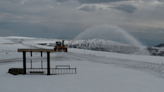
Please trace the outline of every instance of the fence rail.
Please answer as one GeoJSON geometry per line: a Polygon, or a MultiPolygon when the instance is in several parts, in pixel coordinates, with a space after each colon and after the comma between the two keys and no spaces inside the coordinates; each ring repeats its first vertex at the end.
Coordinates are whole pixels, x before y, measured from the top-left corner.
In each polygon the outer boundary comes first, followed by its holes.
{"type": "MultiPolygon", "coordinates": [[[[50,74],[54,75],[65,74],[76,74],[77,72],[76,73],[76,68],[72,68],[68,67],[69,68],[65,67],[67,68],[60,68],[62,67],[58,68],[59,66],[55,68],[50,68],[50,74]]],[[[47,68],[26,68],[27,74],[47,74],[47,68]]]]}

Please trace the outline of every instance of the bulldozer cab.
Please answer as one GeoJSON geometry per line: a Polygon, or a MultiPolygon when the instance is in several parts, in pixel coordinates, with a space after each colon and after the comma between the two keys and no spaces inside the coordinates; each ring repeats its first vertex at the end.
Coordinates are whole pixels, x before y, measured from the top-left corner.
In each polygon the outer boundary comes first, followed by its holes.
{"type": "Polygon", "coordinates": [[[61,46],[61,42],[59,41],[57,41],[56,44],[56,46],[61,46]]]}

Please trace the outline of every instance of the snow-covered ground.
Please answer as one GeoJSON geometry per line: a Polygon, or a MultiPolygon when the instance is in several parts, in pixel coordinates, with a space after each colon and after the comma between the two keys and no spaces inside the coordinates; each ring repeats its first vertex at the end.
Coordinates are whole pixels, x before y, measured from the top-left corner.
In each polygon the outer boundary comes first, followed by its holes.
{"type": "MultiPolygon", "coordinates": [[[[9,68],[16,67],[22,67],[22,53],[18,53],[17,50],[19,48],[54,48],[50,47],[42,46],[35,44],[37,43],[37,39],[33,39],[21,37],[1,37],[2,42],[0,45],[0,91],[3,92],[55,92],[53,91],[62,92],[164,92],[163,84],[164,86],[164,57],[137,55],[133,55],[113,53],[100,51],[96,51],[77,49],[68,49],[68,53],[51,53],[51,67],[55,67],[57,65],[70,65],[77,68],[77,74],[55,75],[48,76],[46,75],[19,75],[15,76],[7,73],[9,68]],[[13,43],[13,39],[18,39],[23,42],[17,43],[13,43]],[[5,43],[11,43],[13,44],[3,44],[5,43]]],[[[27,55],[27,67],[31,67],[29,61],[33,60],[33,67],[40,68],[40,61],[43,60],[43,64],[46,69],[46,53],[44,53],[42,58],[40,57],[40,53],[34,53],[32,58],[29,53],[27,55]]],[[[48,39],[44,39],[44,42],[48,41],[48,39]]],[[[57,41],[53,39],[49,40],[50,41],[57,41]]],[[[38,39],[40,43],[42,39],[38,39]]]]}

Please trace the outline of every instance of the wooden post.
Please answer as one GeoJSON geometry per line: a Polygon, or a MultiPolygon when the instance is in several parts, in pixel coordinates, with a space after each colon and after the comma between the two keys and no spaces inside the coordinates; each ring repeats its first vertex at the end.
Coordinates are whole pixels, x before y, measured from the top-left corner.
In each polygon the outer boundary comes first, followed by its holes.
{"type": "Polygon", "coordinates": [[[50,52],[47,52],[47,75],[50,75],[50,52]]]}
{"type": "Polygon", "coordinates": [[[31,55],[32,58],[32,51],[30,51],[31,55]]]}
{"type": "Polygon", "coordinates": [[[23,51],[23,74],[26,74],[26,53],[27,52],[23,51]]]}
{"type": "Polygon", "coordinates": [[[42,50],[41,52],[41,58],[42,56],[42,50]]]}
{"type": "Polygon", "coordinates": [[[31,61],[31,70],[32,68],[32,59],[31,61]]]}

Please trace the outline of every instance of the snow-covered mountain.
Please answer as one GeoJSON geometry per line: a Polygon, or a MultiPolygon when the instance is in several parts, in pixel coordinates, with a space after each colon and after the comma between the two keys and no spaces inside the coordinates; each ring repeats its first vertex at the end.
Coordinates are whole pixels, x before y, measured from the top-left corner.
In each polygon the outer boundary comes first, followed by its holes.
{"type": "Polygon", "coordinates": [[[147,47],[150,53],[155,56],[164,56],[164,47],[147,47]]]}
{"type": "Polygon", "coordinates": [[[156,46],[154,47],[164,47],[164,43],[162,43],[156,46]]]}
{"type": "Polygon", "coordinates": [[[155,46],[147,47],[147,48],[151,54],[151,55],[158,56],[164,56],[164,43],[162,43],[160,44],[155,46]]]}

